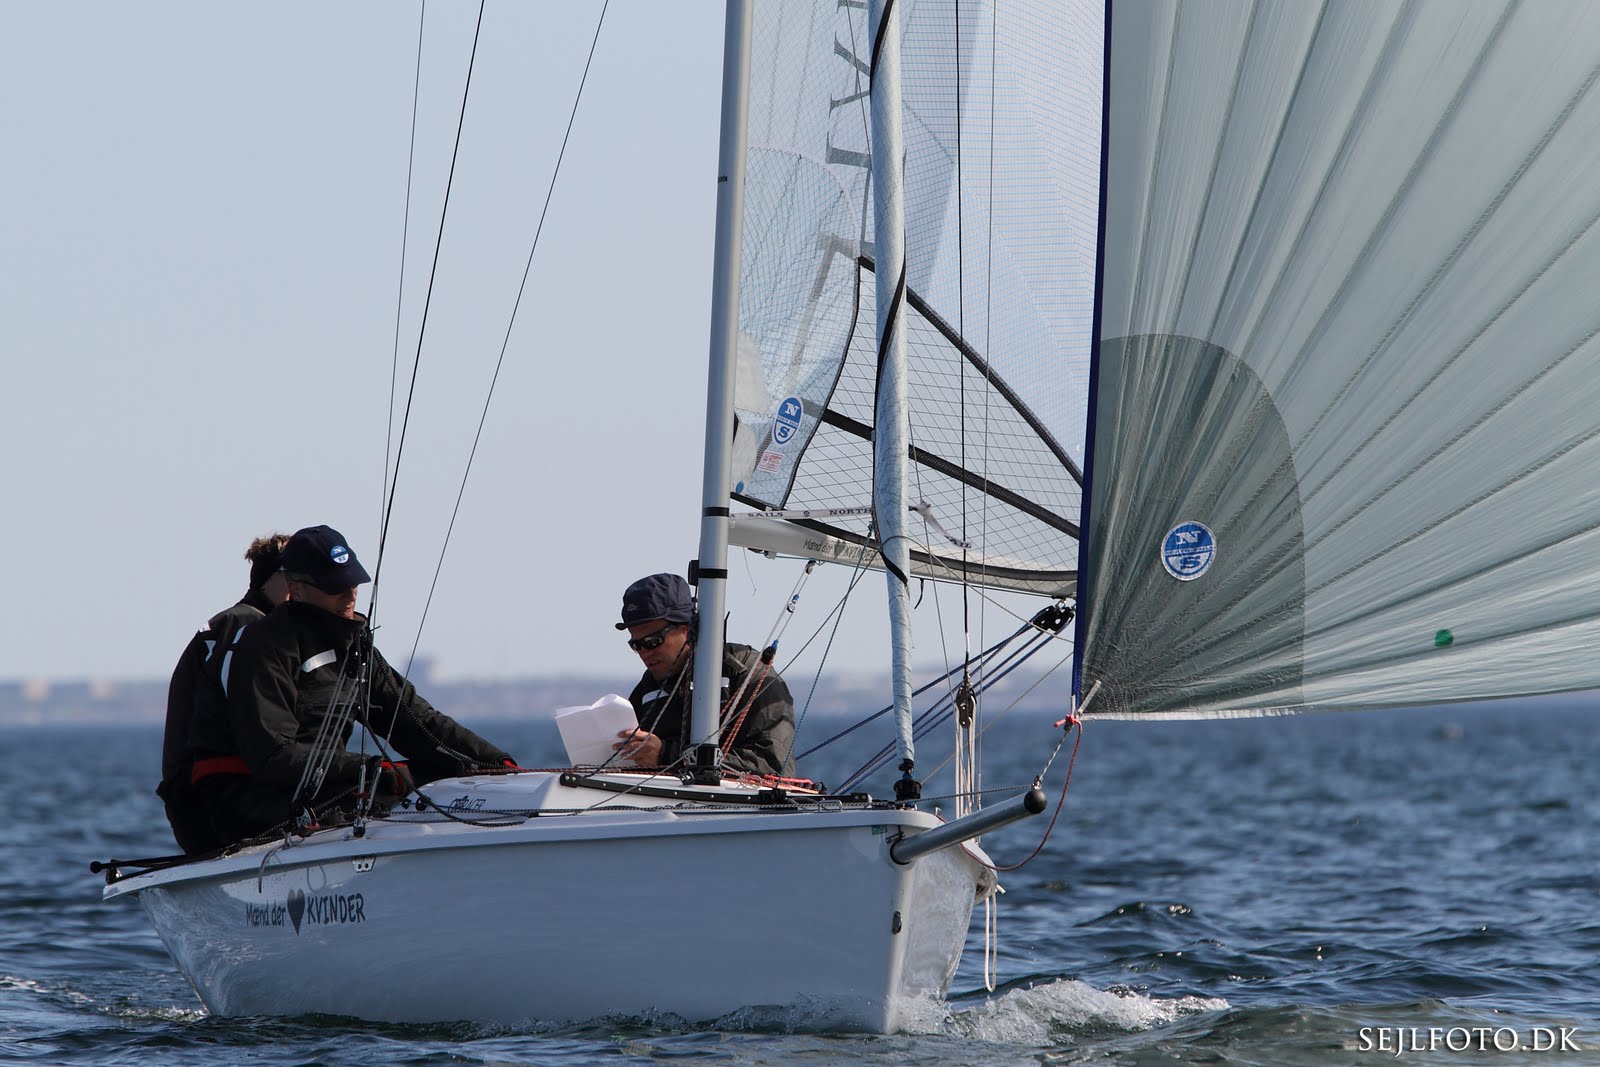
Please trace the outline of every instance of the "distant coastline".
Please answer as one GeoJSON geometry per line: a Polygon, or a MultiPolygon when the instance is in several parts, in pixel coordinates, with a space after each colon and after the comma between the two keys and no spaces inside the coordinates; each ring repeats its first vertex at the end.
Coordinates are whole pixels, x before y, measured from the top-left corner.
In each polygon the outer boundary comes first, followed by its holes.
{"type": "MultiPolygon", "coordinates": [[[[0,727],[162,723],[165,716],[167,680],[0,680],[0,727]]],[[[558,708],[589,704],[608,692],[628,692],[637,677],[623,672],[613,676],[566,676],[505,680],[437,680],[426,667],[413,672],[419,691],[434,705],[455,717],[471,722],[499,719],[539,719],[551,717],[558,708]]],[[[861,717],[881,708],[889,699],[886,677],[862,673],[821,678],[810,701],[809,715],[861,717]]],[[[811,689],[810,675],[788,677],[798,709],[811,689]]],[[[1013,695],[1026,685],[1006,686],[1013,695]]]]}
{"type": "MultiPolygon", "coordinates": [[[[166,680],[134,680],[0,681],[0,728],[116,724],[160,724],[165,720],[166,680]]],[[[436,707],[467,722],[550,719],[559,708],[592,703],[607,692],[627,692],[635,679],[631,676],[582,676],[489,680],[435,680],[425,666],[415,674],[419,691],[436,707]]],[[[787,678],[798,710],[810,699],[807,717],[859,719],[878,711],[889,701],[888,675],[840,673],[820,679],[812,693],[812,675],[801,673],[787,678]]],[[[1039,676],[1020,672],[995,686],[985,697],[985,707],[996,714],[1014,703],[1032,712],[1065,715],[1066,671],[1034,688],[1039,676]]],[[[1519,715],[1579,707],[1593,710],[1600,699],[1598,692],[1567,692],[1527,698],[1474,702],[1456,707],[1503,711],[1519,715]]],[[[914,701],[916,708],[925,709],[939,698],[930,693],[914,701]]]]}

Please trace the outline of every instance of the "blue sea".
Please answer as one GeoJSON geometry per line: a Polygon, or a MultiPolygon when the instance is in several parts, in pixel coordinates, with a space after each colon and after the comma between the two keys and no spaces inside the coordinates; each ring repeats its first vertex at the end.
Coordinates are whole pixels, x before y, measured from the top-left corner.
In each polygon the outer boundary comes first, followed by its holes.
{"type": "MultiPolygon", "coordinates": [[[[1002,878],[996,988],[985,989],[980,921],[946,1003],[926,1005],[906,1032],[883,1037],[818,1033],[798,1014],[737,1015],[710,1025],[627,1018],[544,1029],[376,1025],[340,1018],[209,1018],[134,903],[103,903],[90,860],[164,854],[172,848],[152,784],[161,742],[158,727],[18,727],[1,730],[0,830],[0,1060],[43,1064],[554,1065],[676,1062],[736,1064],[1600,1064],[1600,706],[1588,699],[1196,723],[1089,723],[1059,820],[1036,859],[1002,878]]],[[[1015,709],[985,735],[985,786],[1025,788],[1057,743],[1052,711],[1015,709]]],[[[494,721],[470,724],[529,763],[554,762],[559,746],[550,723],[494,721]]],[[[997,863],[1023,860],[1045,833],[1049,813],[984,839],[997,863]]],[[[820,753],[802,770],[835,781],[863,758],[860,749],[820,753]]],[[[944,760],[948,738],[929,737],[918,750],[924,768],[944,760]]],[[[1070,740],[1046,779],[1053,807],[1067,767],[1070,740]]],[[[801,729],[814,742],[832,732],[833,722],[812,717],[801,729]]]]}

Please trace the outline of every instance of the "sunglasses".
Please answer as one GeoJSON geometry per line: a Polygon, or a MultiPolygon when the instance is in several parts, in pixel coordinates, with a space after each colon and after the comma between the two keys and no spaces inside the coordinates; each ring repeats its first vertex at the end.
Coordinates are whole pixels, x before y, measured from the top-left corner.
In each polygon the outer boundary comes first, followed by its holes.
{"type": "Polygon", "coordinates": [[[630,639],[627,642],[628,647],[635,652],[649,651],[659,647],[666,639],[667,634],[678,624],[670,623],[660,629],[643,637],[630,639]]]}
{"type": "Polygon", "coordinates": [[[325,594],[334,595],[341,595],[357,587],[335,581],[332,587],[325,585],[314,580],[308,575],[302,574],[291,574],[285,570],[285,577],[290,581],[312,586],[325,594]]]}

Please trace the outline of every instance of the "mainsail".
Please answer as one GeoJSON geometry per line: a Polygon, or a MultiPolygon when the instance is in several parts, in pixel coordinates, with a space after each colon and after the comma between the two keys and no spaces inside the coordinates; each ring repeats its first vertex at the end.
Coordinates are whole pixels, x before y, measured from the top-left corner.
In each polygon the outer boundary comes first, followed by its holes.
{"type": "Polygon", "coordinates": [[[1084,579],[1079,612],[1079,692],[1100,685],[1091,714],[1195,714],[1436,702],[1600,687],[1600,369],[1600,308],[1591,291],[1600,270],[1600,7],[1584,2],[1300,3],[1189,4],[1152,0],[1113,5],[1109,21],[1104,256],[1084,579]]]}
{"type": "MultiPolygon", "coordinates": [[[[905,174],[911,474],[906,491],[918,537],[912,568],[923,575],[1058,595],[1072,592],[1075,573],[1089,354],[1099,153],[1100,14],[1093,4],[1008,4],[923,0],[903,6],[901,51],[905,174]]],[[[785,519],[735,518],[733,542],[814,557],[874,564],[868,514],[799,516],[798,512],[861,508],[871,500],[876,352],[866,75],[871,49],[864,4],[818,5],[807,0],[760,3],[754,26],[741,290],[734,496],[756,508],[781,510],[785,519]]]]}

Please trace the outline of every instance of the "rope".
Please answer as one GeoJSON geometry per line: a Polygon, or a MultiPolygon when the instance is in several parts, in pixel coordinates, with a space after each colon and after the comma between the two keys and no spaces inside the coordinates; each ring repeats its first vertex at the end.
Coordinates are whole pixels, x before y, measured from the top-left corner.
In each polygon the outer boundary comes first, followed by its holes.
{"type": "Polygon", "coordinates": [[[736,704],[746,688],[750,689],[749,698],[744,702],[744,706],[730,727],[722,731],[721,748],[724,755],[729,753],[736,737],[761,690],[762,685],[771,668],[770,659],[764,659],[761,665],[761,671],[752,684],[752,674],[747,674],[744,684],[730,701],[730,707],[736,704]]]}
{"type": "Polygon", "coordinates": [[[1031,852],[1018,863],[1007,865],[997,865],[985,862],[963,844],[969,856],[981,865],[997,872],[1006,872],[1018,870],[1037,856],[1049,839],[1064,805],[1077,755],[1083,736],[1083,721],[1071,714],[1060,723],[1066,726],[1063,734],[1040,776],[1040,781],[1058,754],[1067,734],[1076,726],[1077,737],[1069,760],[1069,764],[1055,810],[1039,842],[1031,852]]]}

